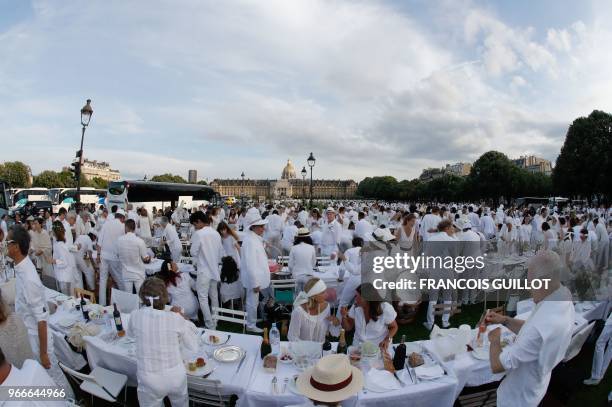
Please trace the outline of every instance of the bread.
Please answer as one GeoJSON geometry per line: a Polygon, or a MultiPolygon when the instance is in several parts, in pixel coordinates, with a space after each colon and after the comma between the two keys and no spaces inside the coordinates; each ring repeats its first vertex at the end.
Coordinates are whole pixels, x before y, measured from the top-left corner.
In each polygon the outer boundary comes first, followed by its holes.
{"type": "Polygon", "coordinates": [[[419,354],[415,352],[414,352],[409,355],[408,360],[409,366],[413,368],[424,364],[424,360],[422,356],[419,354]]]}

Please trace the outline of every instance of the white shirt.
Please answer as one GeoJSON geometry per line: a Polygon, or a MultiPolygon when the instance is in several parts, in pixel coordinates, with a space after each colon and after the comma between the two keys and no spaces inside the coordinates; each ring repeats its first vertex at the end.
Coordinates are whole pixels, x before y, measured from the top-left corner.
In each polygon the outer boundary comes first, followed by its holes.
{"type": "Polygon", "coordinates": [[[270,214],[266,219],[268,222],[265,228],[265,235],[266,239],[276,238],[280,238],[283,224],[282,218],[276,214],[270,214]]]}
{"type": "Polygon", "coordinates": [[[223,256],[226,254],[221,239],[220,234],[210,226],[205,226],[194,233],[191,238],[191,244],[190,253],[196,260],[198,274],[201,274],[215,281],[220,281],[219,265],[223,256]]]}
{"type": "Polygon", "coordinates": [[[165,237],[167,243],[174,257],[177,252],[182,252],[182,244],[179,237],[175,227],[169,223],[166,226],[163,231],[163,237],[165,237]]]}
{"type": "Polygon", "coordinates": [[[113,261],[118,260],[117,241],[119,237],[125,234],[125,227],[123,223],[117,219],[110,219],[110,214],[102,228],[98,237],[98,244],[101,249],[101,259],[113,261]]]}
{"type": "Polygon", "coordinates": [[[420,223],[421,228],[420,233],[423,238],[423,241],[428,241],[432,235],[437,232],[427,232],[431,229],[437,229],[438,224],[442,221],[441,217],[438,215],[430,214],[426,214],[423,218],[420,223]]]}
{"type": "Polygon", "coordinates": [[[71,226],[66,219],[62,220],[61,221],[65,230],[65,237],[66,243],[68,246],[72,246],[74,242],[74,240],[72,232],[72,228],[71,226]]]}
{"type": "Polygon", "coordinates": [[[345,269],[347,271],[352,275],[359,276],[361,275],[361,254],[360,256],[361,247],[354,247],[345,251],[343,255],[347,258],[342,262],[342,265],[345,269]]]}
{"type": "Polygon", "coordinates": [[[16,278],[15,295],[15,311],[22,319],[30,335],[38,336],[38,322],[43,321],[47,321],[49,316],[44,288],[33,264],[27,256],[20,263],[15,265],[16,278]]]}
{"type": "Polygon", "coordinates": [[[321,228],[322,230],[321,246],[335,247],[334,251],[337,251],[337,246],[340,242],[341,237],[342,233],[342,227],[335,219],[331,222],[327,222],[327,219],[323,224],[321,228]]]}
{"type": "Polygon", "coordinates": [[[284,227],[282,234],[282,238],[281,242],[284,249],[290,250],[290,249],[294,242],[295,236],[297,235],[298,229],[295,225],[288,225],[284,227]]]}
{"type": "Polygon", "coordinates": [[[57,262],[53,265],[55,276],[58,282],[67,282],[69,283],[76,282],[76,276],[77,270],[74,256],[69,252],[67,244],[62,241],[53,240],[53,259],[57,262]]]}
{"type": "Polygon", "coordinates": [[[137,281],[146,279],[144,260],[142,259],[148,256],[146,246],[143,240],[132,232],[129,232],[117,239],[117,248],[120,264],[121,262],[122,274],[124,281],[137,281]]]}
{"type": "Polygon", "coordinates": [[[267,256],[263,244],[262,237],[249,230],[246,234],[243,240],[243,244],[241,248],[241,270],[240,277],[245,288],[250,289],[257,287],[264,289],[270,285],[270,275],[267,256]]]}
{"type": "Polygon", "coordinates": [[[371,223],[364,218],[358,221],[355,226],[355,236],[362,238],[364,242],[371,241],[372,237],[373,227],[371,223]]]}
{"type": "MultiPolygon", "coordinates": [[[[41,386],[56,388],[57,385],[42,366],[35,360],[29,359],[24,361],[21,370],[12,364],[9,374],[0,386],[1,387],[41,386]]],[[[46,401],[29,400],[25,401],[8,401],[4,402],[0,401],[0,406],[5,407],[34,407],[57,406],[64,406],[67,404],[63,401],[46,401]]]]}
{"type": "Polygon", "coordinates": [[[150,307],[143,307],[131,313],[128,325],[128,335],[136,339],[136,354],[138,374],[161,374],[165,371],[183,364],[181,349],[183,347],[192,352],[198,350],[198,343],[197,328],[191,322],[186,320],[178,313],[154,309],[150,307]]]}
{"type": "Polygon", "coordinates": [[[340,325],[335,326],[327,319],[330,315],[330,306],[326,302],[325,307],[318,315],[312,315],[306,311],[302,306],[295,306],[292,312],[287,336],[288,340],[292,342],[301,340],[306,341],[325,342],[326,332],[330,332],[332,336],[339,336],[340,332],[340,325]]]}
{"type": "Polygon", "coordinates": [[[93,243],[91,239],[88,235],[79,235],[76,239],[75,243],[80,246],[79,247],[79,256],[84,257],[85,254],[93,251],[93,243]]]}
{"type": "Polygon", "coordinates": [[[480,218],[477,214],[473,212],[469,212],[467,216],[474,230],[480,230],[480,218]]]}
{"type": "Polygon", "coordinates": [[[366,341],[378,346],[385,338],[388,334],[388,325],[394,321],[397,315],[391,304],[384,302],[381,303],[382,313],[375,322],[372,318],[366,323],[363,308],[353,305],[349,311],[348,316],[355,320],[355,332],[353,341],[353,345],[356,346],[366,341]]]}
{"type": "Polygon", "coordinates": [[[171,305],[181,307],[186,317],[190,319],[196,319],[199,306],[197,299],[192,290],[195,290],[195,282],[188,273],[181,273],[179,277],[175,280],[177,285],[176,286],[171,283],[167,285],[167,290],[170,297],[170,301],[171,305]]]}
{"type": "Polygon", "coordinates": [[[314,247],[306,243],[302,242],[293,246],[290,251],[288,265],[289,270],[292,274],[293,278],[306,275],[310,275],[313,273],[313,269],[316,265],[316,253],[314,247]]]}

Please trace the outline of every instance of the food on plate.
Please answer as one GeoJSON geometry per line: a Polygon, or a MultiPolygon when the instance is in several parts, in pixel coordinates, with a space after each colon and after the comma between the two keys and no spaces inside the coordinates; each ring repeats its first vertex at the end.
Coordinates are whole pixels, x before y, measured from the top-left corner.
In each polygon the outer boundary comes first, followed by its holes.
{"type": "Polygon", "coordinates": [[[206,364],[205,360],[204,359],[200,357],[199,359],[198,357],[195,363],[198,368],[204,367],[206,364]]]}
{"type": "Polygon", "coordinates": [[[209,342],[212,344],[218,344],[220,342],[220,338],[218,336],[214,335],[210,335],[209,338],[209,342]]]}
{"type": "Polygon", "coordinates": [[[412,352],[408,357],[408,362],[410,367],[416,367],[420,366],[424,364],[424,361],[423,356],[415,352],[412,352]]]}
{"type": "Polygon", "coordinates": [[[196,363],[192,362],[189,362],[188,365],[188,369],[191,373],[192,372],[196,371],[197,368],[196,363]]]}
{"type": "Polygon", "coordinates": [[[277,363],[277,356],[269,354],[264,357],[263,362],[263,366],[266,371],[272,372],[276,371],[277,363]]]}
{"type": "Polygon", "coordinates": [[[281,361],[285,361],[288,362],[293,360],[293,359],[290,354],[286,353],[284,354],[282,354],[280,358],[281,361]]]}

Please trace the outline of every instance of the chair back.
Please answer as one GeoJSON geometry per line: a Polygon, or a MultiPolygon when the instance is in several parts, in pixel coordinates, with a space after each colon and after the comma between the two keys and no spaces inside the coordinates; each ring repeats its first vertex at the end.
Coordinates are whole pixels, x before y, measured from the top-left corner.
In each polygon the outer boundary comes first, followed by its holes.
{"type": "Polygon", "coordinates": [[[112,288],[111,291],[111,304],[116,303],[121,313],[130,313],[133,311],[138,309],[140,302],[138,295],[112,288]]]}
{"type": "Polygon", "coordinates": [[[100,344],[101,339],[94,337],[86,337],[84,339],[87,345],[87,356],[88,362],[92,371],[97,367],[101,367],[127,376],[128,380],[128,386],[135,387],[137,386],[137,365],[136,360],[121,354],[107,351],[102,344],[100,344]]]}
{"type": "Polygon", "coordinates": [[[189,375],[187,376],[188,388],[188,392],[190,405],[220,407],[229,406],[231,395],[222,395],[222,383],[218,380],[211,380],[189,375]]]}
{"type": "Polygon", "coordinates": [[[460,394],[456,401],[455,406],[462,407],[496,407],[497,403],[497,386],[494,388],[475,392],[467,394],[460,394]]]}
{"type": "Polygon", "coordinates": [[[82,296],[89,299],[91,303],[96,304],[96,298],[95,293],[92,292],[81,288],[75,287],[74,290],[74,295],[76,298],[80,298],[82,294],[82,296]]]}
{"type": "Polygon", "coordinates": [[[193,258],[189,256],[181,256],[179,262],[183,264],[193,264],[193,258]]]}
{"type": "Polygon", "coordinates": [[[70,347],[64,336],[60,332],[50,329],[53,336],[54,351],[57,358],[62,364],[72,369],[76,370],[80,370],[86,366],[87,362],[82,355],[73,351],[70,347]]]}
{"type": "Polygon", "coordinates": [[[572,359],[579,354],[579,353],[591,332],[595,324],[595,321],[593,321],[577,333],[572,337],[564,358],[562,362],[567,362],[572,359]]]}
{"type": "Polygon", "coordinates": [[[281,265],[282,266],[287,266],[289,261],[289,256],[278,256],[277,259],[277,263],[281,265]]]}
{"type": "Polygon", "coordinates": [[[292,304],[294,300],[294,294],[296,287],[296,279],[284,279],[282,280],[271,280],[270,283],[274,300],[278,303],[285,304],[292,304]]]}
{"type": "Polygon", "coordinates": [[[239,324],[243,326],[243,333],[247,324],[247,313],[244,311],[218,307],[212,306],[212,318],[215,324],[219,321],[224,321],[239,324]]]}

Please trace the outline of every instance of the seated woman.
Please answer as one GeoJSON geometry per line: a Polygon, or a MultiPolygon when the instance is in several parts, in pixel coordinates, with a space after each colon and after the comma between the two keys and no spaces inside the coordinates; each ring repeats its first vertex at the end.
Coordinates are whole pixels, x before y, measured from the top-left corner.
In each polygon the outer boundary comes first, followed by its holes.
{"type": "Polygon", "coordinates": [[[296,282],[296,291],[301,291],[305,282],[313,272],[316,265],[316,253],[308,228],[299,228],[294,244],[290,251],[289,256],[288,268],[296,282]]]}
{"type": "Polygon", "coordinates": [[[304,340],[309,341],[324,342],[328,332],[333,336],[339,336],[340,332],[340,321],[330,313],[331,306],[326,302],[326,286],[324,282],[317,278],[311,278],[306,283],[302,292],[296,298],[291,316],[289,328],[287,337],[289,341],[295,341],[304,340]]]}
{"type": "Polygon", "coordinates": [[[173,406],[188,406],[188,396],[186,371],[182,356],[182,348],[186,348],[187,352],[196,352],[198,347],[198,339],[197,330],[194,324],[184,319],[178,307],[172,307],[171,312],[163,310],[168,300],[168,294],[164,281],[156,277],[146,278],[140,289],[139,295],[144,307],[131,313],[127,330],[128,335],[134,338],[136,342],[138,393],[138,401],[141,406],[162,406],[164,397],[168,397],[173,406]]]}
{"type": "Polygon", "coordinates": [[[170,304],[181,308],[185,316],[189,319],[196,320],[199,307],[197,299],[193,291],[195,288],[195,282],[188,273],[181,273],[178,268],[177,264],[171,260],[165,260],[162,264],[158,277],[164,281],[169,295],[170,304]]]}
{"type": "Polygon", "coordinates": [[[341,308],[342,322],[343,328],[348,331],[355,329],[353,345],[357,346],[364,342],[370,342],[378,345],[385,351],[393,337],[397,332],[398,326],[395,320],[397,314],[391,304],[384,302],[376,290],[371,283],[363,283],[357,288],[355,303],[348,311],[346,307],[341,308]]]}

